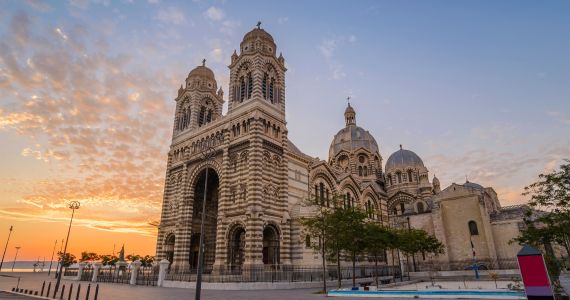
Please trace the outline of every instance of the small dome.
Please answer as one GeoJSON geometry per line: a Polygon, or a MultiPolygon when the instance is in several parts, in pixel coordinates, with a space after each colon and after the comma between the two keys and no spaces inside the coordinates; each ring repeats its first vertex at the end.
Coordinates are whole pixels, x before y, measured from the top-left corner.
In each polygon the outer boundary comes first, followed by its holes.
{"type": "Polygon", "coordinates": [[[272,36],[267,32],[263,29],[259,28],[255,28],[249,32],[244,35],[243,41],[252,40],[254,40],[258,38],[269,41],[273,43],[274,43],[274,40],[272,36]]]}
{"type": "Polygon", "coordinates": [[[470,182],[467,180],[463,185],[464,187],[480,190],[484,190],[484,187],[479,184],[471,182],[470,182]]]}
{"type": "Polygon", "coordinates": [[[373,153],[379,152],[379,148],[377,143],[373,136],[366,130],[358,126],[354,125],[349,125],[338,132],[334,137],[329,150],[329,157],[332,158],[336,156],[340,152],[343,150],[350,152],[362,147],[368,150],[373,153]]]}
{"type": "Polygon", "coordinates": [[[209,79],[215,80],[215,77],[213,71],[204,65],[194,68],[189,74],[188,77],[195,77],[195,76],[208,78],[209,79]]]}
{"type": "Polygon", "coordinates": [[[421,159],[417,154],[412,151],[404,149],[403,150],[400,145],[400,150],[393,153],[388,159],[385,168],[387,174],[390,170],[398,168],[415,167],[424,167],[423,161],[421,159]]]}
{"type": "Polygon", "coordinates": [[[258,51],[269,53],[275,56],[276,50],[276,45],[273,38],[270,34],[260,27],[260,22],[257,27],[245,34],[244,38],[240,44],[240,53],[248,53],[258,51]]]}

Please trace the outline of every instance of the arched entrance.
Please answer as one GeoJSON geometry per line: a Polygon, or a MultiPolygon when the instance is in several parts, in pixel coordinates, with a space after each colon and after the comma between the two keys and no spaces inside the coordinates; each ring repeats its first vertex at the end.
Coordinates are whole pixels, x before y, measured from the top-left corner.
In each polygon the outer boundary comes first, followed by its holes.
{"type": "Polygon", "coordinates": [[[245,229],[240,225],[236,225],[230,232],[228,244],[228,266],[231,271],[240,271],[244,261],[245,241],[245,229]]]}
{"type": "Polygon", "coordinates": [[[198,255],[200,235],[200,231],[202,216],[202,210],[204,197],[206,178],[206,170],[207,170],[206,210],[205,214],[204,231],[204,272],[210,272],[214,263],[215,255],[218,206],[219,186],[219,177],[215,170],[209,168],[200,171],[194,184],[194,195],[192,219],[192,230],[193,234],[191,239],[190,252],[190,263],[191,269],[197,269],[198,263],[198,255]]]}
{"type": "Polygon", "coordinates": [[[168,260],[172,265],[174,258],[174,252],[175,240],[175,236],[174,234],[170,234],[166,237],[165,242],[164,249],[165,255],[165,259],[168,260]]]}
{"type": "Polygon", "coordinates": [[[267,225],[263,231],[263,247],[262,251],[263,257],[263,263],[266,265],[279,265],[280,261],[279,244],[279,233],[276,227],[272,225],[267,225]]]}

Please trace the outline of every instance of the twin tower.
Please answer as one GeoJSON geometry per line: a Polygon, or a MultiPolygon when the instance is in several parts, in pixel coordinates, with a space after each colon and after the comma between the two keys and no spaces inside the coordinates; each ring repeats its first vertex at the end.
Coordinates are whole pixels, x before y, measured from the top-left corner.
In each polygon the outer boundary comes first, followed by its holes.
{"type": "Polygon", "coordinates": [[[223,92],[218,86],[213,73],[204,63],[192,70],[179,90],[177,98],[172,142],[168,157],[163,205],[157,243],[157,259],[169,259],[175,272],[191,272],[197,268],[202,213],[202,201],[206,200],[205,223],[205,272],[212,272],[229,270],[239,272],[243,267],[284,266],[291,264],[293,249],[291,234],[295,230],[288,212],[288,156],[289,148],[285,118],[285,62],[282,55],[276,56],[276,45],[271,35],[258,26],[244,36],[239,53],[234,52],[231,57],[228,113],[222,116],[223,92]]]}

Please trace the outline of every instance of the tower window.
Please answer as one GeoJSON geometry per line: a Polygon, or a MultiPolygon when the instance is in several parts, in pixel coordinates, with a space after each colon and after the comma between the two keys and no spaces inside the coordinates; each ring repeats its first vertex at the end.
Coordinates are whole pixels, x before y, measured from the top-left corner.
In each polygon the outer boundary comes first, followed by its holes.
{"type": "Polygon", "coordinates": [[[272,77],[270,82],[269,89],[269,99],[271,102],[272,104],[274,101],[274,80],[272,77]]]}
{"type": "Polygon", "coordinates": [[[408,182],[412,182],[413,181],[412,178],[412,171],[410,170],[408,170],[407,174],[408,172],[408,182]]]}
{"type": "Polygon", "coordinates": [[[202,126],[205,122],[205,119],[206,109],[203,105],[200,110],[198,121],[198,126],[202,126]]]}
{"type": "Polygon", "coordinates": [[[397,177],[397,183],[402,183],[402,174],[399,172],[396,173],[397,177]]]}
{"type": "Polygon", "coordinates": [[[206,123],[207,123],[211,122],[212,118],[212,110],[210,109],[209,108],[206,119],[206,123]]]}
{"type": "Polygon", "coordinates": [[[320,202],[321,206],[324,206],[325,197],[324,192],[324,184],[321,182],[319,185],[320,198],[320,202]]]}
{"type": "Polygon", "coordinates": [[[247,99],[250,99],[252,94],[253,86],[253,82],[251,73],[248,73],[247,76],[247,99]]]}
{"type": "Polygon", "coordinates": [[[264,73],[263,77],[262,86],[262,90],[263,98],[266,99],[267,99],[267,85],[268,77],[267,73],[264,73]]]}
{"type": "Polygon", "coordinates": [[[239,97],[238,101],[241,102],[243,102],[245,98],[246,92],[246,85],[245,78],[242,76],[240,79],[239,97]]]}
{"type": "Polygon", "coordinates": [[[468,226],[470,234],[471,235],[478,235],[478,229],[477,225],[475,221],[472,220],[468,222],[468,226]]]}
{"type": "Polygon", "coordinates": [[[404,214],[405,210],[405,204],[404,203],[400,203],[400,209],[402,214],[404,214]]]}
{"type": "Polygon", "coordinates": [[[306,248],[310,248],[311,246],[311,239],[309,235],[307,234],[305,237],[305,246],[306,248]]]}
{"type": "Polygon", "coordinates": [[[359,176],[363,176],[363,170],[362,166],[359,166],[358,169],[359,176]]]}

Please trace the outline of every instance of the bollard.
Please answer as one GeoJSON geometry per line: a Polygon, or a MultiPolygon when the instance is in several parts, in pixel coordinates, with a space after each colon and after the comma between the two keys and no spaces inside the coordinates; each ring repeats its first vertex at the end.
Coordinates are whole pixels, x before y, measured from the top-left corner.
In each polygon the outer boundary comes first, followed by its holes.
{"type": "Polygon", "coordinates": [[[88,285],[86,295],[85,300],[88,300],[89,298],[90,293],[90,289],[91,287],[89,283],[88,285]]]}
{"type": "Polygon", "coordinates": [[[81,285],[79,283],[78,286],[76,297],[76,300],[79,300],[80,293],[81,289],[81,285]]]}
{"type": "Polygon", "coordinates": [[[98,294],[99,286],[97,283],[95,291],[94,300],[97,300],[98,298],[98,294]]]}
{"type": "Polygon", "coordinates": [[[34,294],[36,296],[38,296],[38,291],[35,291],[34,294]]]}
{"type": "Polygon", "coordinates": [[[28,290],[26,288],[24,291],[24,294],[26,294],[28,290]]]}
{"type": "Polygon", "coordinates": [[[15,292],[15,288],[13,286],[12,291],[13,292],[15,292]]]}
{"type": "Polygon", "coordinates": [[[59,299],[63,299],[63,297],[65,290],[65,283],[62,287],[62,288],[59,299]]]}
{"type": "Polygon", "coordinates": [[[47,291],[46,296],[47,297],[49,298],[49,295],[51,287],[51,282],[49,282],[47,291]]]}
{"type": "Polygon", "coordinates": [[[41,292],[41,296],[43,296],[45,286],[45,282],[44,280],[42,285],[41,292]]]}
{"type": "Polygon", "coordinates": [[[70,286],[70,289],[68,295],[68,300],[72,300],[71,299],[73,288],[73,282],[70,286]]]}

